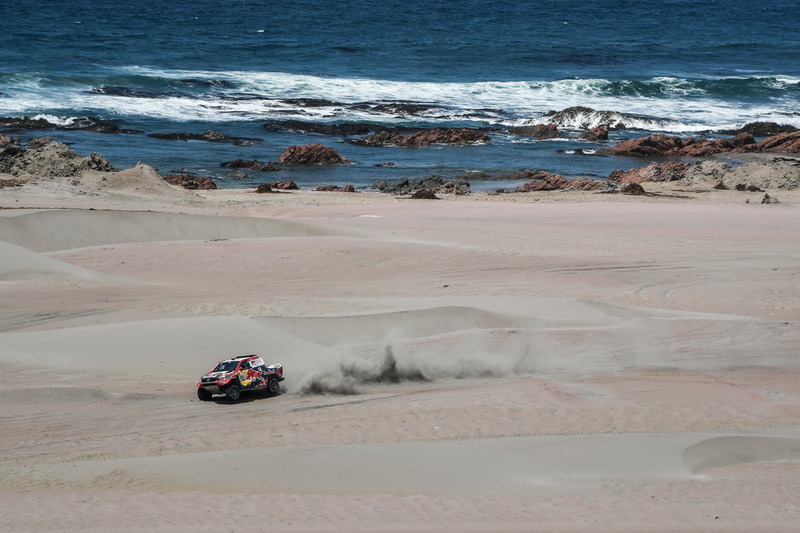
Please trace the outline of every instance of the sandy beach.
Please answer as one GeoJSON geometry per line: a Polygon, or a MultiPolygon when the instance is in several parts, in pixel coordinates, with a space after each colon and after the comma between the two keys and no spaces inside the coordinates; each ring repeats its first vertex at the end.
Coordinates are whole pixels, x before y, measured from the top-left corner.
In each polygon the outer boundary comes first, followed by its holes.
{"type": "Polygon", "coordinates": [[[91,173],[72,183],[43,180],[0,189],[0,428],[0,531],[609,531],[797,531],[800,506],[800,191],[767,190],[780,204],[761,204],[764,194],[647,184],[648,196],[561,191],[505,195],[479,194],[426,201],[376,194],[293,192],[259,195],[249,190],[186,191],[166,184],[141,165],[120,173],[91,173]],[[281,395],[246,394],[239,402],[197,400],[196,381],[223,358],[252,353],[285,367],[281,395]]]}

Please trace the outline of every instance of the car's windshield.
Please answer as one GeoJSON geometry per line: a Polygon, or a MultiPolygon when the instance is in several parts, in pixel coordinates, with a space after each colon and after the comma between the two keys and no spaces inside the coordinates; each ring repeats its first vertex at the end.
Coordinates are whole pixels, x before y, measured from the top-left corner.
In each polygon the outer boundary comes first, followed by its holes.
{"type": "Polygon", "coordinates": [[[229,372],[235,370],[239,361],[223,361],[214,368],[213,372],[229,372]]]}

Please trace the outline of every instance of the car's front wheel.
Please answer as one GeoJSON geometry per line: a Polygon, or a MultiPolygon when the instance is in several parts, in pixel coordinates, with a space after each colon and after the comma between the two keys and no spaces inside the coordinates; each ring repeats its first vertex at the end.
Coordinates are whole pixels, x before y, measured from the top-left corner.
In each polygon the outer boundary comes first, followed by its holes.
{"type": "Polygon", "coordinates": [[[225,394],[227,398],[231,401],[235,402],[240,399],[241,391],[238,385],[232,384],[225,390],[225,394]]]}
{"type": "Polygon", "coordinates": [[[280,385],[278,380],[274,378],[269,378],[267,388],[269,394],[272,396],[277,396],[280,392],[280,385]]]}
{"type": "Polygon", "coordinates": [[[200,401],[210,401],[212,398],[212,393],[205,389],[201,387],[198,387],[197,391],[197,395],[200,401]]]}

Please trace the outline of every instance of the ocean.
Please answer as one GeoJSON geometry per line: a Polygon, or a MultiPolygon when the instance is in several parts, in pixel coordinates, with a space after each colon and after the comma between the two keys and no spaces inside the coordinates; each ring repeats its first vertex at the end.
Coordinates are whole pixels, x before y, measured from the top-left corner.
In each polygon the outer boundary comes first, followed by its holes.
{"type": "MultiPolygon", "coordinates": [[[[794,2],[729,0],[595,1],[538,0],[529,2],[326,1],[173,0],[169,1],[22,0],[4,7],[0,27],[0,117],[44,118],[69,129],[12,132],[22,142],[46,134],[82,153],[99,152],[120,169],[142,161],[164,173],[189,172],[214,178],[219,187],[251,187],[259,183],[292,179],[303,189],[332,184],[369,189],[374,181],[406,177],[480,175],[502,178],[524,169],[540,169],[570,177],[604,178],[613,170],[643,166],[641,159],[601,156],[595,150],[624,139],[655,133],[715,138],[755,120],[800,126],[800,14],[794,2]],[[352,137],[305,132],[280,125],[287,119],[320,124],[367,123],[382,126],[484,128],[492,141],[480,145],[410,148],[357,146],[352,137]],[[347,166],[286,168],[277,172],[247,172],[248,179],[232,179],[220,163],[237,159],[273,161],[290,145],[317,142],[330,146],[355,163],[347,166]],[[578,105],[593,110],[557,124],[570,137],[540,141],[510,133],[510,127],[548,122],[554,112],[578,105]],[[607,143],[576,140],[577,133],[598,124],[604,111],[616,112],[622,129],[613,130],[607,143]],[[176,132],[201,133],[211,129],[229,136],[254,139],[244,143],[164,140],[147,134],[176,132]],[[108,134],[78,128],[85,116],[142,133],[108,134]]],[[[470,181],[475,191],[515,185],[514,180],[485,181],[470,181]]]]}

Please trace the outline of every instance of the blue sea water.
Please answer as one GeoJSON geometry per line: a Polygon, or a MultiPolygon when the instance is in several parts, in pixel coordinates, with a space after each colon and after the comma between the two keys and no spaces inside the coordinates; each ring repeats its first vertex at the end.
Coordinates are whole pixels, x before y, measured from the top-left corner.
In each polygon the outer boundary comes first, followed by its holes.
{"type": "MultiPolygon", "coordinates": [[[[622,139],[656,132],[712,136],[757,120],[800,126],[800,13],[791,1],[697,0],[635,1],[631,0],[495,2],[354,1],[141,0],[134,2],[111,0],[22,0],[5,6],[0,21],[0,117],[43,117],[66,126],[87,115],[145,133],[120,135],[77,130],[13,133],[23,141],[46,134],[72,145],[79,153],[100,152],[119,168],[141,161],[157,166],[162,173],[184,170],[216,178],[223,188],[291,178],[304,188],[333,183],[368,187],[374,180],[481,171],[496,175],[532,168],[574,176],[604,177],[613,169],[641,166],[641,160],[593,155],[593,150],[622,139]],[[450,126],[487,128],[492,142],[472,147],[382,148],[356,146],[342,137],[263,128],[268,122],[288,119],[324,123],[368,122],[378,125],[420,127],[450,126]],[[574,139],[538,141],[509,134],[508,127],[548,122],[548,113],[574,106],[621,113],[626,129],[612,132],[609,143],[590,143],[574,139]],[[219,163],[237,158],[273,161],[290,145],[314,142],[330,145],[356,164],[332,168],[293,168],[267,174],[252,172],[250,181],[227,180],[219,163]],[[260,139],[247,144],[172,141],[147,137],[151,133],[184,132],[200,133],[212,129],[227,135],[260,139]],[[424,105],[413,109],[382,105],[400,102],[424,105]]],[[[600,119],[590,112],[571,123],[558,123],[573,136],[600,119]]],[[[473,184],[473,188],[496,188],[497,183],[473,184]]]]}

